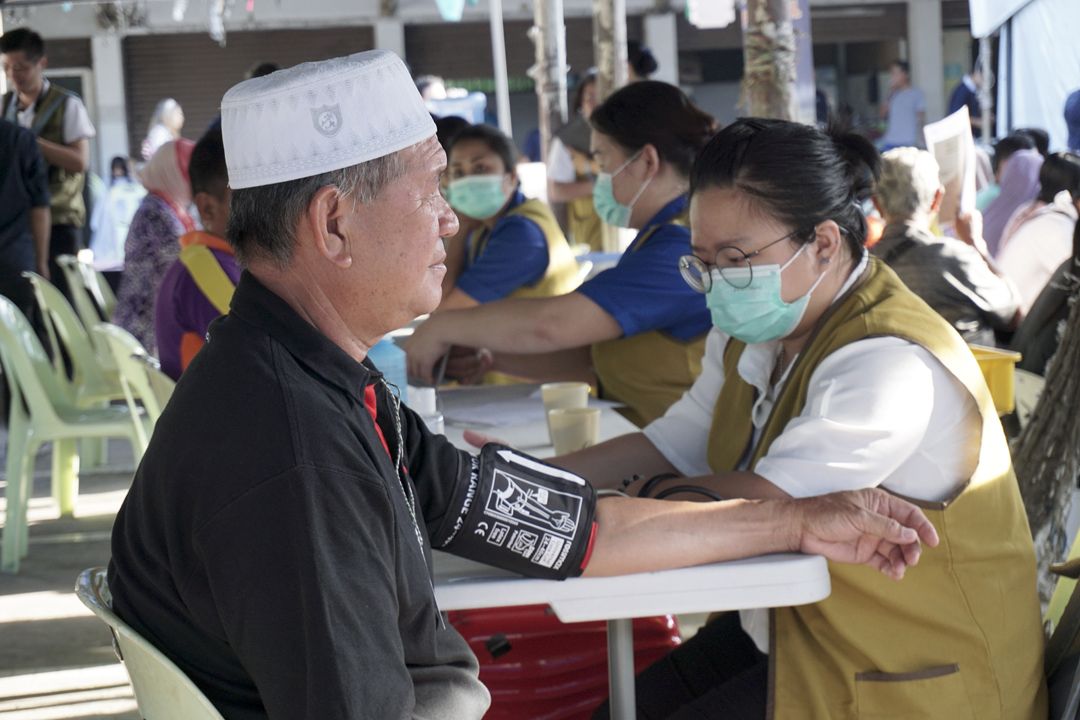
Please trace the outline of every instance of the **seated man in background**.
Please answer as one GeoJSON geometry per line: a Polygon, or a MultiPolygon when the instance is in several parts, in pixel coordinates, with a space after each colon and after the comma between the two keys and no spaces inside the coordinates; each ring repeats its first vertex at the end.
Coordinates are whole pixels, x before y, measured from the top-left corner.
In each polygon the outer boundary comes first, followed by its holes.
{"type": "Polygon", "coordinates": [[[994,330],[1014,329],[1019,303],[1017,292],[980,247],[980,232],[972,233],[969,218],[958,222],[958,232],[964,240],[935,236],[930,229],[931,219],[940,206],[943,196],[938,164],[930,153],[910,147],[892,149],[883,154],[881,176],[876,186],[873,201],[886,223],[882,239],[870,250],[894,270],[908,287],[948,321],[967,342],[994,346],[994,330]]]}
{"type": "Polygon", "coordinates": [[[203,229],[187,233],[180,238],[181,250],[179,257],[166,272],[159,290],[155,306],[155,327],[162,370],[176,380],[204,344],[210,322],[228,312],[229,303],[241,272],[231,247],[225,239],[231,197],[221,134],[220,130],[210,130],[196,145],[192,153],[189,170],[193,201],[198,209],[203,229]]]}

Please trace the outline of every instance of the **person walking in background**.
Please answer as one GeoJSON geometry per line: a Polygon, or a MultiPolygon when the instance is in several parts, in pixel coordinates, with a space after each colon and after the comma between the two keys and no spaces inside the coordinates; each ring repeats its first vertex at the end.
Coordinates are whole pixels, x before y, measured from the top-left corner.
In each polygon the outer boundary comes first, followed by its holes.
{"type": "Polygon", "coordinates": [[[182,139],[165,143],[155,154],[143,170],[143,182],[148,192],[132,219],[125,245],[125,265],[115,313],[114,322],[132,333],[151,354],[156,354],[154,318],[154,303],[161,280],[169,266],[179,256],[179,236],[196,229],[188,210],[192,200],[188,167],[194,146],[190,140],[182,139]]]}
{"type": "Polygon", "coordinates": [[[575,93],[574,106],[575,117],[553,136],[547,160],[549,201],[566,203],[568,231],[572,242],[576,244],[586,244],[594,251],[603,251],[603,226],[593,204],[593,190],[597,169],[591,155],[589,118],[598,104],[595,71],[590,71],[580,82],[575,93]]]}
{"type": "Polygon", "coordinates": [[[124,157],[116,156],[111,161],[111,183],[102,199],[96,205],[90,219],[91,238],[90,247],[93,253],[93,266],[105,274],[107,280],[114,289],[119,287],[120,276],[124,263],[124,248],[129,228],[135,213],[146,194],[145,188],[131,177],[128,162],[124,157]]]}
{"type": "Polygon", "coordinates": [[[1080,153],[1080,88],[1070,94],[1067,99],[1064,110],[1064,116],[1068,130],[1068,136],[1067,143],[1070,151],[1080,153]]]}
{"type": "Polygon", "coordinates": [[[950,96],[947,113],[950,115],[964,107],[968,108],[970,122],[973,136],[977,141],[982,135],[983,123],[981,103],[979,99],[979,93],[983,79],[981,68],[977,61],[969,74],[965,74],[959,84],[955,87],[950,96]]]}
{"type": "Polygon", "coordinates": [[[154,154],[164,143],[180,138],[185,119],[183,111],[178,102],[170,97],[160,101],[157,105],[149,123],[148,133],[142,144],[141,151],[143,160],[149,161],[154,154]]]}
{"type": "Polygon", "coordinates": [[[50,214],[46,165],[32,133],[0,118],[0,294],[14,302],[28,317],[32,317],[34,302],[30,283],[22,277],[22,272],[33,270],[44,277],[49,278],[48,249],[50,214]]]}
{"type": "Polygon", "coordinates": [[[86,209],[83,194],[86,173],[89,167],[89,141],[96,133],[82,100],[75,94],[49,81],[43,74],[48,62],[43,37],[29,28],[17,28],[0,36],[0,59],[13,88],[0,101],[0,117],[32,131],[36,136],[41,153],[48,167],[49,193],[51,200],[51,224],[49,247],[49,266],[52,282],[70,299],[67,284],[54,259],[60,255],[77,253],[83,228],[86,223],[86,209]]]}
{"type": "Polygon", "coordinates": [[[926,118],[926,103],[923,91],[912,86],[910,76],[910,66],[906,61],[896,60],[890,67],[890,93],[888,99],[881,107],[881,118],[887,122],[885,132],[879,141],[882,151],[897,147],[910,146],[920,147],[924,145],[922,131],[926,118]]]}

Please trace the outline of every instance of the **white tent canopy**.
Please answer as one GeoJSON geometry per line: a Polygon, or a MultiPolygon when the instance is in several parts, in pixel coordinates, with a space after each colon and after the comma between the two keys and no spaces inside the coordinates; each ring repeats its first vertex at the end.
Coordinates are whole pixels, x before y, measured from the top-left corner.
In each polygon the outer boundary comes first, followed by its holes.
{"type": "Polygon", "coordinates": [[[1000,35],[996,110],[999,137],[1014,128],[1037,127],[1047,129],[1052,150],[1066,149],[1067,131],[1063,116],[1064,104],[1069,94],[1080,87],[1080,43],[1076,43],[1076,30],[1080,25],[1080,0],[970,0],[973,36],[982,37],[997,31],[1000,35]]]}

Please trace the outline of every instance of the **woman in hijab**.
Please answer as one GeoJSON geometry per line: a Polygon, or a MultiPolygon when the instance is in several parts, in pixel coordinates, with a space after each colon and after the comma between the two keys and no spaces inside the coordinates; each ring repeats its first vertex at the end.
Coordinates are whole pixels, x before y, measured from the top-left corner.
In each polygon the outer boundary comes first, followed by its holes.
{"type": "Polygon", "coordinates": [[[1002,238],[1006,227],[1016,211],[1022,206],[1035,199],[1039,191],[1039,176],[1044,158],[1035,150],[1022,150],[1011,155],[1001,169],[1000,193],[986,209],[984,220],[984,238],[990,253],[996,258],[999,254],[1002,238]]]}
{"type": "Polygon", "coordinates": [[[179,236],[196,229],[188,210],[192,200],[188,168],[194,142],[182,139],[168,142],[161,146],[142,171],[143,182],[148,192],[132,219],[125,245],[125,266],[120,288],[114,322],[129,331],[152,353],[156,353],[154,330],[154,302],[160,282],[166,270],[179,254],[179,236]]]}

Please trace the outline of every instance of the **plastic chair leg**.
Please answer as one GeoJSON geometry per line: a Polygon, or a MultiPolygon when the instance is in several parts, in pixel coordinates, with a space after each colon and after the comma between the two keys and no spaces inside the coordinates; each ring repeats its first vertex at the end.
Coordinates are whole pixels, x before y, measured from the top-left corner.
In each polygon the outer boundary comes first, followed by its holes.
{"type": "Polygon", "coordinates": [[[108,450],[107,439],[89,438],[80,441],[79,450],[81,467],[87,469],[99,468],[104,466],[107,462],[107,454],[108,450]]]}
{"type": "Polygon", "coordinates": [[[26,557],[28,553],[29,536],[29,528],[28,515],[30,500],[33,494],[35,458],[40,444],[31,436],[24,446],[22,471],[20,476],[21,482],[20,498],[22,505],[20,515],[22,519],[19,533],[17,537],[19,559],[26,557]]]}
{"type": "Polygon", "coordinates": [[[14,573],[18,571],[23,527],[27,524],[26,509],[28,505],[27,499],[23,497],[27,485],[24,481],[23,475],[27,466],[26,457],[28,441],[28,429],[25,421],[12,416],[9,428],[6,467],[7,484],[6,491],[6,519],[0,552],[0,571],[14,573]]]}
{"type": "Polygon", "coordinates": [[[78,493],[79,479],[79,458],[76,440],[72,439],[56,440],[53,446],[53,472],[52,477],[53,493],[59,505],[61,518],[73,516],[75,501],[78,493]]]}

